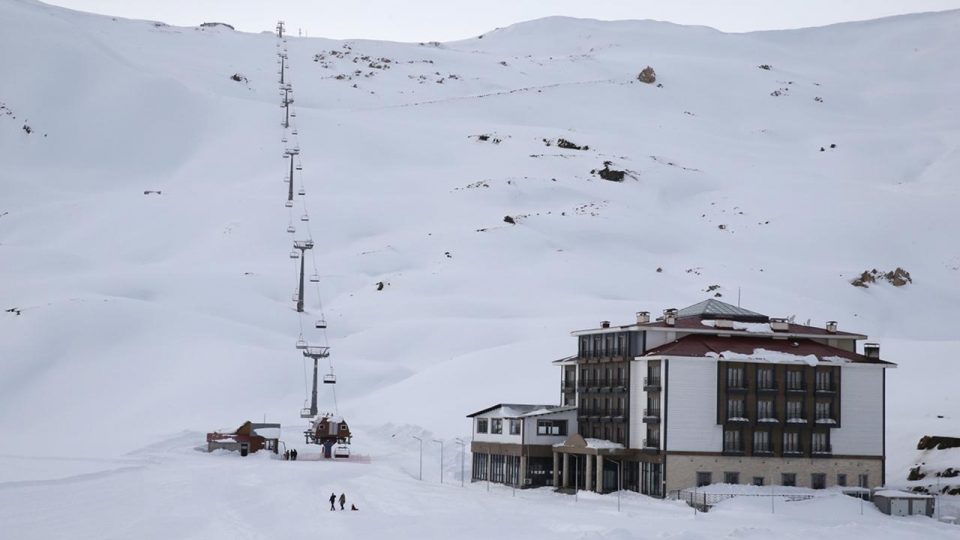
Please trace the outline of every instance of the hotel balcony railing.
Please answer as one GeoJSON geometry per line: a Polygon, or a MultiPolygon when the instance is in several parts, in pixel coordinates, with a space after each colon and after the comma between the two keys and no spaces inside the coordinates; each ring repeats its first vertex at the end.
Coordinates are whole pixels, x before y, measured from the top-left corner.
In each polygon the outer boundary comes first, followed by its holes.
{"type": "Polygon", "coordinates": [[[658,423],[660,420],[660,416],[661,410],[658,408],[648,408],[643,410],[643,422],[648,423],[658,423]]]}
{"type": "Polygon", "coordinates": [[[832,445],[822,445],[820,446],[814,446],[811,453],[814,455],[828,455],[832,454],[832,445]]]}
{"type": "Polygon", "coordinates": [[[649,449],[658,450],[660,447],[658,439],[644,439],[642,443],[643,449],[649,449]]]}
{"type": "Polygon", "coordinates": [[[650,392],[651,391],[659,391],[661,388],[661,381],[660,377],[644,377],[644,391],[650,392]]]}
{"type": "Polygon", "coordinates": [[[787,392],[806,392],[806,385],[801,383],[802,384],[789,384],[785,387],[787,392]]]}
{"type": "Polygon", "coordinates": [[[820,393],[835,393],[837,390],[836,385],[830,383],[825,384],[815,384],[815,392],[820,393]]]}

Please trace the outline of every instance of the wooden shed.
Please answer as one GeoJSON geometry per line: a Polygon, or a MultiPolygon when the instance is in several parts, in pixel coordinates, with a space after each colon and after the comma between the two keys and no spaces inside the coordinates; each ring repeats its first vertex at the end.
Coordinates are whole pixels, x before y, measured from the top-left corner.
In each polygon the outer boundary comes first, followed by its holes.
{"type": "Polygon", "coordinates": [[[247,420],[238,428],[232,432],[216,432],[207,433],[206,438],[208,445],[208,452],[218,449],[237,451],[243,456],[262,450],[267,450],[278,454],[280,429],[281,425],[274,423],[253,423],[247,420]]]}

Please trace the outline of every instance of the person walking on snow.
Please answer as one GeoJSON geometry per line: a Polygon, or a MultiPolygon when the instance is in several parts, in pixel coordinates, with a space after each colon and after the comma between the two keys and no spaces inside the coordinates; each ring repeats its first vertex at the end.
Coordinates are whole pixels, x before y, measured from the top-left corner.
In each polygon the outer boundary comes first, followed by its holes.
{"type": "Polygon", "coordinates": [[[330,510],[335,512],[335,507],[336,497],[335,493],[331,493],[329,500],[331,506],[330,510]]]}
{"type": "Polygon", "coordinates": [[[340,510],[345,510],[344,506],[346,501],[346,498],[344,493],[342,493],[339,498],[340,510]]]}

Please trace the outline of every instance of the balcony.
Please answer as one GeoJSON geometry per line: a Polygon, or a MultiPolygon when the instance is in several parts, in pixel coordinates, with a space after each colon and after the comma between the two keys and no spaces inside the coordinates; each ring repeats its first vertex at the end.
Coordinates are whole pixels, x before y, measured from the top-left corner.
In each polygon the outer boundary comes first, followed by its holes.
{"type": "Polygon", "coordinates": [[[659,423],[661,415],[661,410],[658,408],[648,408],[643,410],[643,423],[659,423]]]}
{"type": "Polygon", "coordinates": [[[815,392],[818,394],[833,394],[837,392],[837,389],[835,385],[831,383],[821,384],[818,383],[815,387],[815,392]]]}
{"type": "Polygon", "coordinates": [[[567,393],[576,391],[577,387],[576,383],[572,380],[568,380],[561,383],[561,388],[562,392],[567,393]]]}
{"type": "Polygon", "coordinates": [[[658,439],[644,439],[642,443],[642,449],[646,451],[659,451],[660,447],[658,439]]]}
{"type": "Polygon", "coordinates": [[[812,455],[815,457],[819,457],[828,456],[832,455],[832,445],[817,445],[812,448],[812,455]]]}
{"type": "Polygon", "coordinates": [[[775,393],[779,390],[775,384],[768,384],[766,385],[758,385],[757,390],[758,393],[775,393]]]}
{"type": "Polygon", "coordinates": [[[788,384],[786,388],[786,392],[791,393],[801,393],[806,392],[806,385],[802,384],[788,384]]]}
{"type": "Polygon", "coordinates": [[[644,377],[644,383],[643,390],[646,392],[657,392],[661,390],[661,381],[660,377],[644,377]]]}

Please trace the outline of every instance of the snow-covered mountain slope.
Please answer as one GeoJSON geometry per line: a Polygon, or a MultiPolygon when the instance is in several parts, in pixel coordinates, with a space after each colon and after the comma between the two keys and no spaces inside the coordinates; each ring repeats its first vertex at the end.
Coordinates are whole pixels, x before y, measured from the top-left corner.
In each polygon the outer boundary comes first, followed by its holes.
{"type": "Polygon", "coordinates": [[[556,402],[559,376],[549,362],[575,350],[568,331],[608,320],[628,322],[635,311],[681,307],[717,293],[756,311],[821,324],[829,318],[881,341],[883,357],[901,364],[888,378],[890,476],[902,479],[918,436],[956,427],[960,409],[949,374],[959,338],[954,313],[960,302],[960,246],[955,239],[960,156],[959,12],[911,16],[806,30],[737,34],[646,21],[608,22],[553,18],[524,23],[452,44],[411,44],[290,38],[287,44],[299,140],[281,143],[275,36],[240,34],[222,27],[183,28],[76,13],[26,0],[0,0],[0,309],[0,345],[0,427],[4,454],[116,456],[186,430],[201,432],[261,417],[296,425],[304,397],[303,360],[293,346],[304,322],[303,338],[316,342],[317,294],[308,294],[309,317],[300,321],[289,298],[296,285],[290,242],[311,232],[337,374],[340,410],[354,425],[415,424],[447,437],[465,433],[464,414],[499,401],[556,402]],[[292,215],[285,207],[285,146],[297,143],[301,147],[303,197],[292,215]],[[912,285],[855,288],[848,282],[864,270],[899,267],[912,273],[912,285]],[[627,177],[615,183],[592,174],[607,161],[627,177]],[[658,86],[635,80],[647,64],[656,70],[658,86]],[[560,137],[590,149],[558,148],[560,137]]]}

